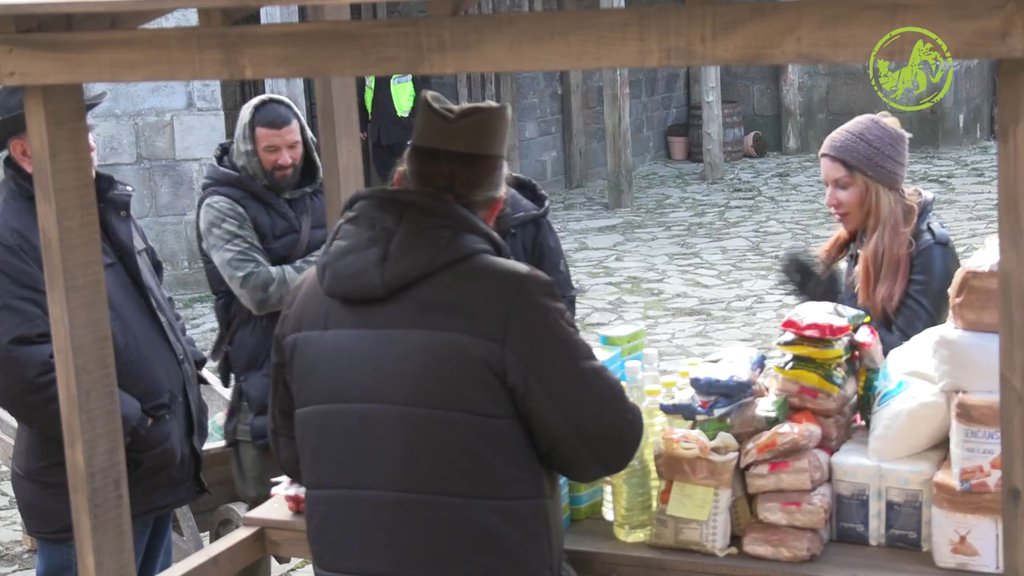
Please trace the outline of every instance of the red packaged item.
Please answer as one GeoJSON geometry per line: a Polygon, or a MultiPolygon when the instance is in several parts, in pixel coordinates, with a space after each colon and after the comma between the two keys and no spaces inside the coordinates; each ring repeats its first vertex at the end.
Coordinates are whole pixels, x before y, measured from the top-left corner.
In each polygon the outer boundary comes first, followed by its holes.
{"type": "Polygon", "coordinates": [[[828,302],[811,301],[800,304],[793,309],[784,319],[781,326],[782,330],[807,338],[835,340],[852,333],[855,328],[868,321],[867,315],[859,310],[836,303],[828,302]]]}
{"type": "Polygon", "coordinates": [[[287,476],[280,476],[271,480],[275,485],[271,491],[271,496],[283,495],[289,510],[293,513],[302,514],[305,510],[305,494],[306,490],[304,486],[294,481],[287,476]]]}

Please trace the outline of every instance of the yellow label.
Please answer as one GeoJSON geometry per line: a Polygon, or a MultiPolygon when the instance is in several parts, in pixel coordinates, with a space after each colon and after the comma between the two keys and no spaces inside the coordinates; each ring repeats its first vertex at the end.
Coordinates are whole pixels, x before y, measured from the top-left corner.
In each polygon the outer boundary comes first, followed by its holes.
{"type": "Polygon", "coordinates": [[[669,515],[697,521],[706,521],[710,516],[714,501],[715,492],[714,488],[685,483],[673,482],[669,500],[666,511],[669,515]]]}

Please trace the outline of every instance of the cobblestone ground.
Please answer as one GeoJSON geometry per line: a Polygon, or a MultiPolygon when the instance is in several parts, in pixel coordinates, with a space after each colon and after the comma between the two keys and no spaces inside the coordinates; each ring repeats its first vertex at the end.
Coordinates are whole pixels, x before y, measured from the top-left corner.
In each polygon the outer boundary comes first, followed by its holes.
{"type": "MultiPolygon", "coordinates": [[[[781,282],[776,269],[780,254],[790,245],[818,245],[835,229],[823,204],[823,192],[814,155],[772,156],[727,164],[725,181],[710,186],[701,180],[699,163],[664,161],[643,167],[636,173],[634,208],[610,213],[605,207],[605,187],[599,184],[582,191],[554,194],[553,220],[561,235],[579,291],[577,317],[583,336],[596,342],[596,330],[621,322],[641,322],[647,327],[649,344],[658,348],[669,365],[682,358],[703,355],[725,345],[753,345],[768,351],[783,315],[796,301],[781,282]]],[[[994,143],[953,150],[913,153],[908,180],[937,194],[936,213],[950,231],[963,260],[989,235],[996,231],[996,163],[994,143]]],[[[35,557],[22,546],[19,521],[6,467],[0,469],[0,576],[30,576],[35,557]]],[[[181,300],[182,311],[201,347],[210,349],[216,328],[207,300],[181,300]]],[[[312,570],[304,560],[274,567],[274,573],[312,576],[312,570]]]]}

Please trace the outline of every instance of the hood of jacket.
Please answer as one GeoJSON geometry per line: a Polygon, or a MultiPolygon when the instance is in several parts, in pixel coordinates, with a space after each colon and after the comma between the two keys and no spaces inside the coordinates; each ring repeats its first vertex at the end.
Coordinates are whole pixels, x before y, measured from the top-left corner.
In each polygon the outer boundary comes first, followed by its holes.
{"type": "Polygon", "coordinates": [[[215,164],[207,168],[203,184],[204,190],[212,186],[225,185],[252,191],[263,189],[270,189],[266,174],[261,165],[257,153],[254,139],[255,129],[252,123],[255,109],[260,105],[269,101],[275,101],[285,105],[294,111],[299,123],[302,135],[304,152],[302,170],[296,189],[280,194],[287,198],[297,198],[321,186],[323,177],[322,165],[316,150],[316,140],[301,113],[290,100],[279,95],[265,94],[251,100],[241,108],[233,140],[225,142],[219,145],[214,158],[215,164]]]}
{"type": "Polygon", "coordinates": [[[508,249],[500,237],[477,216],[457,203],[420,191],[401,189],[377,188],[357,193],[346,205],[343,218],[328,241],[317,268],[319,282],[326,295],[339,300],[371,301],[384,299],[467,258],[481,254],[508,257],[508,249]]]}
{"type": "Polygon", "coordinates": [[[518,174],[510,174],[507,180],[505,203],[495,222],[495,229],[501,236],[509,230],[529,221],[547,217],[550,211],[550,200],[548,195],[534,180],[518,174]]]}

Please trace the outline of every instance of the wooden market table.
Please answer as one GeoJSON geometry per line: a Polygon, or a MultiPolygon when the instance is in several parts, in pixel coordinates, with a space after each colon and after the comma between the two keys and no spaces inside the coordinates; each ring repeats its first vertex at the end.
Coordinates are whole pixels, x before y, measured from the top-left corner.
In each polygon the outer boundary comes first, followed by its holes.
{"type": "MultiPolygon", "coordinates": [[[[584,520],[571,525],[565,536],[565,548],[571,564],[580,576],[912,576],[967,576],[973,573],[936,568],[929,553],[837,543],[828,543],[822,556],[813,561],[802,563],[787,563],[762,560],[739,554],[721,558],[684,551],[653,548],[643,544],[628,544],[614,539],[610,524],[601,520],[584,520]]],[[[245,515],[243,527],[202,551],[175,565],[166,575],[226,575],[266,555],[297,558],[310,558],[304,515],[289,512],[282,497],[276,497],[245,515]],[[229,547],[235,552],[229,555],[222,553],[229,547]]]]}

